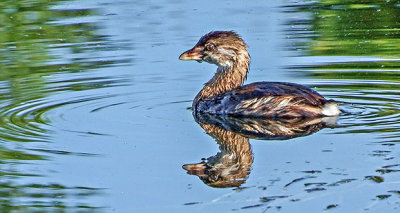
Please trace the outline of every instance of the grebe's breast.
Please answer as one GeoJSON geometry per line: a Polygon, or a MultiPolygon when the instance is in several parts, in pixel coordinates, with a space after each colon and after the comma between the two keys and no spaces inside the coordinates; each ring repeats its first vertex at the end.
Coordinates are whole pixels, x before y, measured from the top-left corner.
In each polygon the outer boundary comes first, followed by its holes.
{"type": "Polygon", "coordinates": [[[326,99],[316,92],[308,88],[301,85],[290,83],[268,82],[258,82],[243,86],[214,97],[203,100],[199,100],[195,105],[195,113],[204,113],[235,116],[258,117],[268,117],[272,118],[277,117],[305,117],[322,116],[326,115],[331,116],[331,114],[336,115],[340,113],[340,111],[337,107],[336,102],[326,100],[326,99]],[[326,112],[328,108],[332,108],[333,112],[326,112]]]}

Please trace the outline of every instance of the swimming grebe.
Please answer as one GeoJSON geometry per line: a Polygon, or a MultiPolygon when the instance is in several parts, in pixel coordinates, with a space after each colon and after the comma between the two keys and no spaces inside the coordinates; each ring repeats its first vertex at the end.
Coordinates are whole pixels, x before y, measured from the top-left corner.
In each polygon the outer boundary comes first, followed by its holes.
{"type": "Polygon", "coordinates": [[[245,43],[239,35],[231,31],[213,31],[203,36],[193,48],[180,55],[179,59],[184,60],[195,60],[199,62],[204,61],[209,63],[216,64],[218,68],[213,78],[205,84],[204,88],[198,93],[193,102],[192,107],[195,113],[202,113],[235,116],[280,118],[308,117],[337,116],[340,112],[337,102],[331,100],[327,100],[316,92],[304,86],[292,83],[268,82],[259,82],[241,86],[246,79],[249,67],[250,57],[245,43]]]}

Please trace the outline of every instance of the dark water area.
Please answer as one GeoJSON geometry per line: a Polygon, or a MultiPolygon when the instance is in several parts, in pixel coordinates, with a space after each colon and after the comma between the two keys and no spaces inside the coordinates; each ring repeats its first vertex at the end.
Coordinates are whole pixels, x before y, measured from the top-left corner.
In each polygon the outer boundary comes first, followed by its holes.
{"type": "Polygon", "coordinates": [[[104,0],[88,1],[4,0],[0,4],[0,212],[261,212],[398,212],[400,207],[400,51],[400,3],[396,1],[257,1],[162,1],[104,0]],[[196,43],[201,36],[212,30],[233,30],[240,34],[249,46],[251,65],[247,83],[259,81],[280,81],[304,84],[328,98],[338,100],[343,113],[338,118],[301,120],[235,119],[208,116],[195,118],[188,108],[197,93],[212,76],[216,67],[210,64],[178,61],[178,56],[196,43]]]}

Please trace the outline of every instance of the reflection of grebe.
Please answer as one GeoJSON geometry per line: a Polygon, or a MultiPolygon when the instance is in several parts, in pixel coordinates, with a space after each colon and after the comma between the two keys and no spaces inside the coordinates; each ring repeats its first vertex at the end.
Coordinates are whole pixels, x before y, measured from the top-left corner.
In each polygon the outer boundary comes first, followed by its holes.
{"type": "Polygon", "coordinates": [[[180,55],[180,60],[195,60],[199,62],[203,61],[215,64],[219,67],[213,78],[209,81],[194,99],[192,107],[196,113],[221,114],[226,114],[236,116],[265,117],[279,117],[283,118],[302,117],[311,117],[334,116],[338,115],[340,111],[336,102],[327,100],[316,92],[310,89],[300,85],[291,83],[261,82],[241,86],[246,78],[249,66],[250,57],[247,51],[247,46],[241,38],[235,32],[216,31],[204,35],[194,47],[180,55]]]}
{"type": "Polygon", "coordinates": [[[288,139],[312,134],[325,127],[334,127],[336,121],[336,117],[326,117],[303,119],[285,119],[281,121],[273,119],[265,119],[235,118],[223,116],[218,116],[203,114],[194,114],[195,119],[206,132],[216,140],[219,145],[220,152],[215,155],[208,158],[206,162],[191,164],[186,164],[182,166],[189,174],[198,176],[205,184],[214,187],[237,187],[244,183],[250,173],[253,157],[249,138],[274,139],[288,139]]]}
{"type": "Polygon", "coordinates": [[[196,175],[205,183],[210,186],[219,188],[236,187],[244,183],[247,177],[250,172],[250,168],[253,162],[253,157],[250,144],[248,138],[235,133],[213,125],[199,122],[200,126],[210,135],[216,140],[219,145],[220,152],[213,156],[207,158],[207,162],[203,162],[195,164],[189,164],[183,165],[183,168],[188,171],[188,174],[196,175]]]}

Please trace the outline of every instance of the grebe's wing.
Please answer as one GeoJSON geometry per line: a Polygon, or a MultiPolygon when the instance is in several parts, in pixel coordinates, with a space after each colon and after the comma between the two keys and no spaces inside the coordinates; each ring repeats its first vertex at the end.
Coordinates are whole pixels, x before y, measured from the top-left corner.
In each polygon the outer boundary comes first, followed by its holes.
{"type": "Polygon", "coordinates": [[[216,97],[214,101],[219,101],[220,103],[216,110],[233,116],[278,117],[308,117],[321,115],[321,110],[327,101],[327,100],[316,92],[308,88],[301,85],[290,83],[266,82],[259,82],[243,86],[216,97]]]}
{"type": "Polygon", "coordinates": [[[291,99],[295,99],[302,102],[302,103],[316,106],[323,105],[326,101],[326,99],[315,91],[311,89],[301,85],[292,83],[268,82],[257,82],[240,87],[233,92],[238,96],[241,96],[244,100],[248,100],[256,98],[267,97],[287,97],[291,99]]]}

